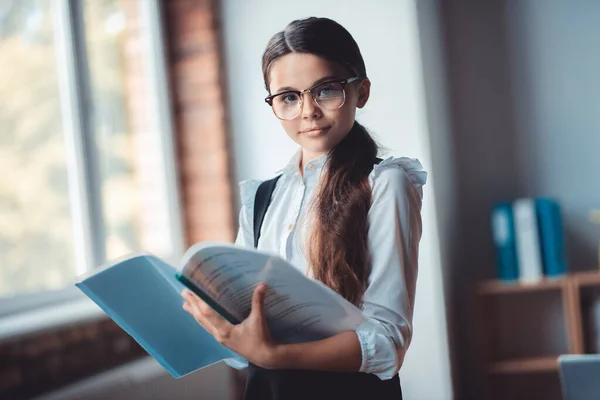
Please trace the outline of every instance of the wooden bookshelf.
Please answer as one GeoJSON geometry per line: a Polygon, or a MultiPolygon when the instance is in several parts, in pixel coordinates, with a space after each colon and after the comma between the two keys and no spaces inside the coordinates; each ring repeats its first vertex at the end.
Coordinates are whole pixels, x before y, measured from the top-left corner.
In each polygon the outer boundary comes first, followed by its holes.
{"type": "Polygon", "coordinates": [[[592,348],[589,335],[585,333],[592,322],[589,318],[588,312],[592,299],[597,299],[600,294],[600,271],[594,270],[589,272],[573,273],[554,279],[543,279],[534,283],[490,281],[479,283],[475,289],[475,299],[479,315],[477,319],[479,352],[485,365],[487,393],[490,398],[507,399],[516,393],[535,393],[542,381],[546,385],[557,386],[559,382],[557,357],[562,354],[583,354],[598,351],[592,348]],[[497,390],[507,385],[513,385],[505,390],[497,390]]]}
{"type": "Polygon", "coordinates": [[[538,282],[532,283],[509,282],[493,281],[484,282],[478,285],[477,292],[480,295],[493,295],[519,293],[534,292],[553,290],[560,290],[565,288],[565,286],[569,284],[569,276],[552,279],[543,279],[538,282]]]}
{"type": "Polygon", "coordinates": [[[600,272],[593,271],[585,272],[573,274],[571,279],[572,279],[575,285],[580,286],[596,286],[600,287],[600,272]]]}
{"type": "Polygon", "coordinates": [[[528,373],[549,372],[556,371],[558,367],[558,356],[552,356],[548,357],[544,357],[514,360],[491,363],[487,371],[492,374],[519,374],[528,373]]]}

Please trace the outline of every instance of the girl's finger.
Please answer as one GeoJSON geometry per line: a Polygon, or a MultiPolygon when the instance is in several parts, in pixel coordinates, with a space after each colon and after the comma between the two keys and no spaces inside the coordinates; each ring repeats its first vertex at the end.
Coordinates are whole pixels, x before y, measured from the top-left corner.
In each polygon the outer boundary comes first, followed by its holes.
{"type": "Polygon", "coordinates": [[[223,318],[206,303],[194,294],[190,292],[183,295],[185,298],[192,306],[201,319],[210,325],[213,330],[209,332],[216,337],[227,337],[230,331],[233,327],[233,325],[223,318]]]}
{"type": "Polygon", "coordinates": [[[185,300],[191,304],[196,306],[199,312],[204,313],[202,314],[209,315],[212,311],[212,310],[205,302],[192,292],[186,290],[182,294],[185,300]]]}
{"type": "Polygon", "coordinates": [[[199,324],[212,335],[215,336],[218,334],[217,330],[209,320],[202,314],[194,303],[186,300],[183,307],[186,311],[190,313],[199,324]]]}
{"type": "Polygon", "coordinates": [[[252,305],[251,314],[257,318],[261,320],[265,318],[264,311],[264,301],[266,289],[266,285],[260,284],[254,291],[252,301],[252,305]]]}

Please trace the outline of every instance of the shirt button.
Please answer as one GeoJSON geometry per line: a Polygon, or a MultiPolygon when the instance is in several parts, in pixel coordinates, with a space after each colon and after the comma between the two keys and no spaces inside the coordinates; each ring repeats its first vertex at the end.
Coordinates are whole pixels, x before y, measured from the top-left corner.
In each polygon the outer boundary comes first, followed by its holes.
{"type": "Polygon", "coordinates": [[[313,164],[309,164],[307,167],[310,169],[313,169],[314,167],[314,165],[313,164]]]}
{"type": "Polygon", "coordinates": [[[292,224],[288,224],[287,227],[288,230],[292,230],[291,229],[293,225],[292,224]]]}

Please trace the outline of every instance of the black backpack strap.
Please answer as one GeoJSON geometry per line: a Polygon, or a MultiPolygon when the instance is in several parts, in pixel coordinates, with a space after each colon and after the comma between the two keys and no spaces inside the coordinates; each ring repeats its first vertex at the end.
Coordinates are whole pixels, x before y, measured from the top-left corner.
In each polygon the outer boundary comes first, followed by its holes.
{"type": "Polygon", "coordinates": [[[257,248],[261,230],[264,219],[266,213],[271,201],[273,191],[274,191],[276,184],[281,175],[280,175],[272,179],[262,182],[258,188],[256,193],[254,207],[254,218],[253,222],[254,234],[254,247],[257,248]]]}

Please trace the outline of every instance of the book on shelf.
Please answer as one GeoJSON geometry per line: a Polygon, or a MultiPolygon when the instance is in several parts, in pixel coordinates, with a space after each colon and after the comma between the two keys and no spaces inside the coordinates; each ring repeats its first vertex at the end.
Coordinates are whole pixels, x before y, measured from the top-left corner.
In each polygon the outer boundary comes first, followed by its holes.
{"type": "Polygon", "coordinates": [[[265,312],[269,329],[274,340],[281,343],[290,343],[316,340],[332,336],[346,330],[354,330],[366,320],[361,310],[319,281],[310,279],[285,260],[275,255],[224,243],[199,243],[189,248],[177,267],[149,253],[133,254],[114,261],[79,277],[75,285],[93,301],[174,377],[178,378],[226,359],[244,359],[218,342],[183,308],[184,300],[180,293],[185,287],[194,292],[229,322],[238,324],[250,314],[253,291],[261,283],[266,283],[265,312]]]}
{"type": "Polygon", "coordinates": [[[496,249],[496,259],[497,271],[499,279],[503,281],[516,281],[519,277],[519,273],[516,249],[516,244],[513,209],[511,203],[504,202],[496,204],[493,208],[491,218],[492,235],[494,244],[496,249]]]}
{"type": "Polygon", "coordinates": [[[566,248],[561,210],[559,203],[551,198],[543,197],[536,198],[520,198],[510,202],[501,202],[494,205],[491,212],[491,223],[493,243],[495,247],[498,278],[503,281],[519,281],[525,283],[537,282],[544,277],[554,278],[564,275],[568,269],[566,248]]]}
{"type": "Polygon", "coordinates": [[[543,271],[537,217],[534,199],[526,198],[522,198],[514,201],[513,206],[515,222],[515,231],[517,255],[519,270],[519,281],[526,283],[539,281],[543,275],[543,271]]]}
{"type": "Polygon", "coordinates": [[[555,277],[563,275],[567,272],[567,256],[561,210],[559,203],[549,198],[540,197],[535,199],[536,213],[538,222],[540,243],[544,275],[548,277],[555,277]]]}

